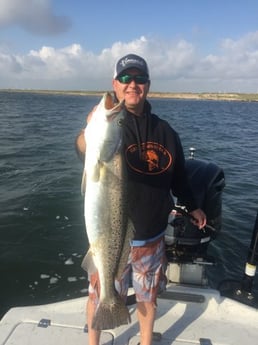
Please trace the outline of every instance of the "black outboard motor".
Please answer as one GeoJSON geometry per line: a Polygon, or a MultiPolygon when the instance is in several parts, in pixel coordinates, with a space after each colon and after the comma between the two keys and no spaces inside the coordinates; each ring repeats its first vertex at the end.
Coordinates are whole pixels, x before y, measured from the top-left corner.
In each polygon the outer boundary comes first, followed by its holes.
{"type": "Polygon", "coordinates": [[[206,251],[211,240],[215,238],[221,229],[222,197],[222,192],[225,186],[225,179],[223,170],[213,163],[199,160],[193,159],[193,155],[194,149],[190,149],[191,154],[190,159],[186,160],[186,169],[190,184],[196,199],[197,207],[202,209],[206,213],[207,219],[207,224],[205,228],[201,230],[191,222],[191,217],[180,199],[178,199],[176,205],[170,214],[169,221],[165,236],[166,248],[166,253],[168,260],[167,276],[170,282],[189,284],[207,285],[207,279],[205,269],[206,266],[215,264],[213,258],[207,256],[206,251]]]}
{"type": "Polygon", "coordinates": [[[190,159],[186,160],[186,168],[190,184],[196,199],[197,207],[202,209],[205,213],[207,217],[207,226],[201,230],[192,223],[190,217],[180,199],[177,200],[177,204],[170,220],[170,225],[172,228],[174,240],[171,243],[175,250],[171,250],[171,245],[169,251],[175,261],[176,256],[186,257],[201,256],[205,255],[209,242],[217,236],[221,229],[222,217],[221,219],[222,207],[222,192],[225,186],[225,179],[223,170],[214,163],[193,159],[193,152],[192,151],[190,159]]]}
{"type": "MultiPolygon", "coordinates": [[[[186,160],[186,168],[190,184],[196,199],[198,208],[201,208],[205,213],[207,217],[207,223],[208,225],[205,231],[210,233],[211,237],[214,239],[221,229],[221,225],[222,219],[221,220],[222,206],[222,192],[225,186],[225,179],[223,170],[213,163],[194,159],[186,160]]],[[[193,228],[187,229],[187,237],[189,232],[190,237],[203,237],[202,232],[194,226],[193,228]]],[[[181,205],[181,201],[179,199],[177,204],[181,205]]]]}

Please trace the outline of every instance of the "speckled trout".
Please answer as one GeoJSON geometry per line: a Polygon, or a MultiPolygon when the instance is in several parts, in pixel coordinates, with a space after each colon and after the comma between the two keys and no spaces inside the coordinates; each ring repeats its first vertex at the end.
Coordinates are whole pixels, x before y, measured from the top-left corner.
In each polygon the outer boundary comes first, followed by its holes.
{"type": "Polygon", "coordinates": [[[125,111],[124,101],[114,105],[111,94],[106,93],[93,112],[90,120],[85,130],[86,151],[83,182],[85,186],[85,215],[86,229],[90,248],[83,261],[82,267],[90,273],[97,269],[100,280],[100,299],[93,320],[92,327],[97,330],[111,329],[130,322],[130,316],[125,303],[117,293],[114,284],[115,279],[120,275],[127,261],[130,249],[130,239],[132,235],[132,226],[127,216],[127,194],[126,171],[121,153],[122,128],[125,111]]]}

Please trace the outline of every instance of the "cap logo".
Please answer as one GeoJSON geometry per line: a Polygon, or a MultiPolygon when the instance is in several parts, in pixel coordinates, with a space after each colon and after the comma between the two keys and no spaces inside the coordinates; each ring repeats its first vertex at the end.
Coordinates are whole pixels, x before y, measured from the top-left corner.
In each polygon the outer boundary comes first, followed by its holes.
{"type": "Polygon", "coordinates": [[[140,60],[132,58],[130,58],[126,57],[125,59],[121,60],[120,64],[124,67],[126,67],[127,64],[138,64],[142,66],[144,66],[144,62],[140,60]]]}

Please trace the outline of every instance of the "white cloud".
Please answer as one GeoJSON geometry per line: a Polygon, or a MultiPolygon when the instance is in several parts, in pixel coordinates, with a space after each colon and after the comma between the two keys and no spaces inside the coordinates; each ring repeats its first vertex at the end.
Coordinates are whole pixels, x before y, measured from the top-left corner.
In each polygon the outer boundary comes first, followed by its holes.
{"type": "Polygon", "coordinates": [[[109,48],[104,49],[98,54],[87,51],[79,44],[75,44],[59,49],[45,46],[38,50],[32,50],[25,55],[14,55],[0,50],[0,88],[16,87],[26,88],[70,89],[101,90],[110,89],[115,61],[121,56],[130,52],[136,53],[146,58],[150,67],[153,91],[218,92],[257,92],[258,78],[258,31],[247,35],[237,40],[226,39],[221,42],[220,54],[210,54],[202,57],[194,45],[184,40],[169,42],[152,38],[148,39],[144,36],[127,43],[116,42],[109,48]]]}
{"type": "Polygon", "coordinates": [[[240,80],[244,82],[248,79],[258,79],[258,71],[257,67],[258,61],[258,32],[253,32],[255,33],[250,33],[235,41],[231,39],[224,39],[221,44],[221,55],[209,55],[205,57],[201,60],[201,67],[204,67],[206,71],[205,76],[216,77],[222,80],[229,79],[233,81],[236,80],[240,80]]]}
{"type": "Polygon", "coordinates": [[[62,32],[66,31],[70,26],[70,22],[67,17],[57,16],[54,14],[49,0],[1,0],[0,5],[0,27],[5,27],[9,26],[14,25],[18,26],[34,34],[47,35],[53,35],[62,32]]]}

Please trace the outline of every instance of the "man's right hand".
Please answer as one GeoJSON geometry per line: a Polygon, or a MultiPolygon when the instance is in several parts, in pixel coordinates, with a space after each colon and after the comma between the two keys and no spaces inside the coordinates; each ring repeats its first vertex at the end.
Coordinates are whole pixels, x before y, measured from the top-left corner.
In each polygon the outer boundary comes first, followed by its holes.
{"type": "MultiPolygon", "coordinates": [[[[77,136],[75,140],[75,147],[77,154],[82,161],[86,160],[85,159],[86,145],[85,137],[84,135],[85,129],[82,129],[78,135],[77,136]]],[[[97,104],[87,116],[86,119],[86,123],[88,124],[91,119],[92,115],[95,110],[97,106],[97,104]]]]}
{"type": "Polygon", "coordinates": [[[84,161],[85,157],[86,148],[86,144],[84,134],[84,129],[80,131],[80,132],[77,136],[75,140],[75,146],[76,152],[79,158],[83,161],[84,161]]]}

